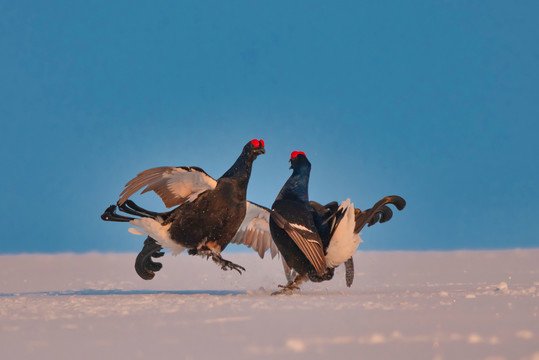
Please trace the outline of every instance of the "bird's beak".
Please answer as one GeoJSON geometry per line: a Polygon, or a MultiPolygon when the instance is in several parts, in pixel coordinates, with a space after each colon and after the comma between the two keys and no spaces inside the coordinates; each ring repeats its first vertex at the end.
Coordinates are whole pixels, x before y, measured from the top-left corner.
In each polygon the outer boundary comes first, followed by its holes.
{"type": "Polygon", "coordinates": [[[265,154],[266,152],[265,153],[265,148],[263,147],[258,147],[260,148],[256,148],[255,151],[258,155],[261,154],[265,154]]]}
{"type": "MultiPolygon", "coordinates": [[[[292,169],[292,163],[289,168],[290,169],[292,169]]],[[[291,163],[291,159],[289,159],[289,163],[291,163]]]]}

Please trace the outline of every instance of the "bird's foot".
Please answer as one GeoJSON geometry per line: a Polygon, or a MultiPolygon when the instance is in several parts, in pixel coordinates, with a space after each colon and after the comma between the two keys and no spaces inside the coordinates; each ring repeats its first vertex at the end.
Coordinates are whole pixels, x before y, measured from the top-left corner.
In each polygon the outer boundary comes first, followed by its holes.
{"type": "Polygon", "coordinates": [[[274,295],[289,295],[293,294],[296,290],[299,290],[299,286],[294,282],[292,282],[286,285],[278,285],[279,289],[280,287],[282,289],[274,292],[270,294],[273,296],[274,295]]]}
{"type": "Polygon", "coordinates": [[[158,262],[154,262],[151,258],[158,258],[163,256],[162,248],[155,240],[148,236],[144,243],[144,247],[138,255],[135,262],[135,269],[137,273],[142,279],[147,280],[151,280],[155,276],[155,272],[161,270],[162,264],[158,262]]]}
{"type": "Polygon", "coordinates": [[[221,266],[221,269],[226,271],[231,270],[236,270],[241,275],[243,270],[244,272],[246,269],[240,265],[234,263],[230,261],[223,259],[220,255],[216,254],[213,254],[212,259],[214,262],[221,266]]]}
{"type": "Polygon", "coordinates": [[[221,255],[214,250],[204,245],[196,249],[192,249],[188,250],[188,255],[197,255],[205,257],[207,259],[211,258],[214,262],[221,266],[221,269],[226,271],[231,270],[236,270],[241,276],[242,272],[246,270],[244,267],[222,258],[221,255]]]}
{"type": "Polygon", "coordinates": [[[280,290],[272,293],[271,295],[289,295],[293,294],[296,290],[299,290],[299,285],[308,279],[309,278],[305,275],[296,274],[294,280],[288,282],[287,285],[278,285],[278,287],[282,289],[280,290]]]}

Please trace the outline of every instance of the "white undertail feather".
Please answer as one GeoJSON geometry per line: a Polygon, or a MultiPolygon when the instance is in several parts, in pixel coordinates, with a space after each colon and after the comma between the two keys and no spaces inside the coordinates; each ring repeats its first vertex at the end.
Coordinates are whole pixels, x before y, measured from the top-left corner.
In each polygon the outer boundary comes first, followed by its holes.
{"type": "Polygon", "coordinates": [[[345,209],[344,215],[336,229],[327,249],[327,255],[325,256],[327,267],[336,267],[342,264],[353,255],[360,242],[362,242],[358,234],[354,234],[355,220],[354,204],[348,199],[341,203],[338,209],[345,209]]]}
{"type": "Polygon", "coordinates": [[[172,224],[164,225],[166,226],[161,225],[162,220],[158,217],[157,220],[147,217],[144,218],[131,220],[130,224],[138,228],[129,228],[129,232],[138,235],[145,235],[149,236],[155,240],[159,245],[165,249],[169,249],[172,251],[172,255],[178,255],[186,249],[184,247],[178,244],[171,239],[168,231],[171,225],[172,224]]]}

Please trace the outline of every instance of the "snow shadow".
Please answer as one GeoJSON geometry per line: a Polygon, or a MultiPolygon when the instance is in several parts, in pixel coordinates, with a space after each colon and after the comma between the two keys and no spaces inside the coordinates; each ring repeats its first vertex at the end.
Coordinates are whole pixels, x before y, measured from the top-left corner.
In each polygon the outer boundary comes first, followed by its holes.
{"type": "Polygon", "coordinates": [[[18,293],[0,293],[0,297],[31,296],[99,296],[122,295],[157,295],[161,294],[174,295],[199,295],[222,296],[232,295],[234,296],[247,294],[247,291],[227,290],[177,290],[172,291],[154,290],[128,290],[112,289],[108,290],[86,289],[81,290],[59,291],[24,292],[18,293]]]}

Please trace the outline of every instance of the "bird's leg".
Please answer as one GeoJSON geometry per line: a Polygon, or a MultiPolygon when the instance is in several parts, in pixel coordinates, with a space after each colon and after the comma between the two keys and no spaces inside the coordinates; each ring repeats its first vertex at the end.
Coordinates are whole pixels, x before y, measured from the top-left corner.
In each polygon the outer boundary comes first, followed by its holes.
{"type": "Polygon", "coordinates": [[[195,255],[206,256],[207,259],[211,257],[214,262],[221,266],[221,269],[226,271],[229,270],[235,270],[242,274],[242,271],[246,271],[244,267],[222,258],[220,254],[220,246],[213,242],[206,242],[205,244],[200,246],[196,249],[191,249],[187,252],[191,255],[195,255]]]}
{"type": "Polygon", "coordinates": [[[189,249],[188,252],[189,255],[194,255],[205,256],[206,258],[207,259],[211,257],[213,253],[213,250],[208,247],[204,244],[203,244],[201,245],[200,245],[196,248],[189,249]]]}
{"type": "Polygon", "coordinates": [[[294,280],[290,281],[289,281],[287,285],[278,285],[278,287],[282,289],[274,292],[270,295],[288,295],[293,294],[295,290],[299,290],[299,285],[305,281],[307,280],[307,276],[303,275],[297,274],[294,280]]]}
{"type": "Polygon", "coordinates": [[[137,273],[142,279],[147,280],[151,280],[155,276],[155,272],[161,270],[162,264],[158,262],[155,262],[151,259],[161,257],[165,254],[159,250],[163,248],[152,238],[148,236],[144,243],[144,247],[143,248],[138,255],[135,262],[135,269],[137,273]]]}
{"type": "Polygon", "coordinates": [[[236,270],[241,275],[243,270],[244,272],[246,269],[240,265],[234,263],[228,260],[222,258],[220,254],[213,253],[212,256],[212,260],[219,265],[220,265],[222,270],[236,270]]]}

